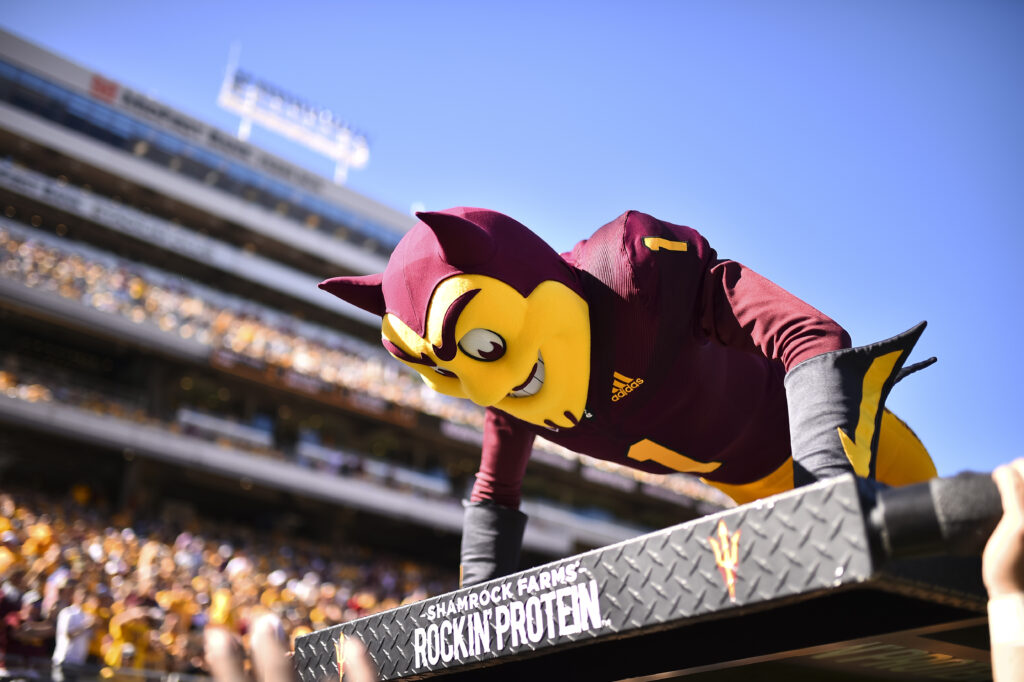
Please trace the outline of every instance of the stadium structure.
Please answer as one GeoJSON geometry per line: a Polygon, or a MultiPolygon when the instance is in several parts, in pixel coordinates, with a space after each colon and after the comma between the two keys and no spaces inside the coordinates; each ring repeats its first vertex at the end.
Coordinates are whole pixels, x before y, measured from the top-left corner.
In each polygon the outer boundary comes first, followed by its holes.
{"type": "MultiPolygon", "coordinates": [[[[333,542],[356,541],[450,564],[455,575],[464,499],[478,464],[483,410],[434,393],[379,346],[379,320],[316,289],[324,277],[379,271],[414,218],[345,188],[116,81],[0,30],[0,399],[0,481],[56,491],[83,484],[96,496],[151,513],[212,515],[333,542]]],[[[624,540],[648,530],[700,517],[728,503],[718,492],[683,474],[661,477],[608,465],[538,440],[524,486],[524,510],[530,515],[523,562],[532,564],[624,540]]]]}

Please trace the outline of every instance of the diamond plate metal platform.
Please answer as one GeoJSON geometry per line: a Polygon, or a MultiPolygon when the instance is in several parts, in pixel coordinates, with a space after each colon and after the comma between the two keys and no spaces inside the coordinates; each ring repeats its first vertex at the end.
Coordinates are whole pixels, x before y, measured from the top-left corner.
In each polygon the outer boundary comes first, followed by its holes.
{"type": "MultiPolygon", "coordinates": [[[[905,649],[913,662],[922,650],[928,661],[965,661],[952,667],[962,676],[946,679],[986,679],[987,641],[978,640],[978,628],[984,628],[985,597],[977,559],[903,561],[884,565],[873,554],[863,511],[852,476],[827,481],[451,593],[313,633],[297,641],[295,660],[302,682],[338,680],[337,645],[341,634],[364,641],[383,681],[427,678],[508,680],[583,679],[728,679],[728,671],[752,665],[787,666],[786,679],[800,679],[801,669],[813,679],[827,669],[834,679],[936,679],[893,674],[905,649]],[[884,676],[837,677],[856,663],[877,660],[891,664],[864,668],[884,676]],[[912,637],[911,646],[892,637],[912,637]],[[924,651],[923,641],[939,643],[924,651]]],[[[916,671],[934,672],[919,660],[916,671]]]]}

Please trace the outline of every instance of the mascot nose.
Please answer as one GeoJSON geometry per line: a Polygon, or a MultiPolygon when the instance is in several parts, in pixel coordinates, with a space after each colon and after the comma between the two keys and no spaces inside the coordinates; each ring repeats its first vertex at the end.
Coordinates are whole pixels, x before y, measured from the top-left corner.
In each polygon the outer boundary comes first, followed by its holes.
{"type": "Polygon", "coordinates": [[[489,379],[467,379],[463,376],[462,381],[463,389],[468,398],[477,404],[483,407],[489,407],[494,405],[500,401],[508,393],[508,389],[502,387],[501,382],[495,381],[493,377],[489,379]]]}

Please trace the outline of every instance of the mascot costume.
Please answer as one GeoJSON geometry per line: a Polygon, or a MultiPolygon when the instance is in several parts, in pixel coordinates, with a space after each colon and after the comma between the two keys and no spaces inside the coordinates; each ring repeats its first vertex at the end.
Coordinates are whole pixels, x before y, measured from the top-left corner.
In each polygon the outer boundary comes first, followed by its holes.
{"type": "Polygon", "coordinates": [[[847,332],[822,313],[735,261],[721,259],[698,232],[631,210],[560,256],[530,230],[508,216],[486,209],[457,208],[417,214],[420,222],[401,239],[382,274],[326,279],[319,287],[382,318],[382,342],[390,354],[421,374],[428,386],[447,395],[467,398],[487,408],[481,465],[465,513],[462,547],[462,585],[467,586],[516,571],[526,518],[518,509],[521,483],[536,434],[584,454],[654,473],[691,472],[743,503],[827,477],[854,472],[868,491],[878,484],[903,485],[935,476],[931,459],[912,431],[883,406],[895,381],[934,360],[903,367],[924,323],[889,340],[852,349],[847,332]]]}

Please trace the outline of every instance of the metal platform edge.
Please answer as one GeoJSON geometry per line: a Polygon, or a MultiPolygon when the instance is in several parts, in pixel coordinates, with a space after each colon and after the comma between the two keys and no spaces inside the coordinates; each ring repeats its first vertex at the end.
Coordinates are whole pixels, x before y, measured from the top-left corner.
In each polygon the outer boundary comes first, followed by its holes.
{"type": "Polygon", "coordinates": [[[355,636],[366,644],[382,680],[417,679],[439,673],[469,670],[562,647],[632,636],[706,618],[754,610],[869,581],[876,571],[855,481],[849,476],[829,480],[470,587],[312,633],[296,642],[295,663],[302,682],[338,679],[337,649],[340,635],[355,636]]]}

